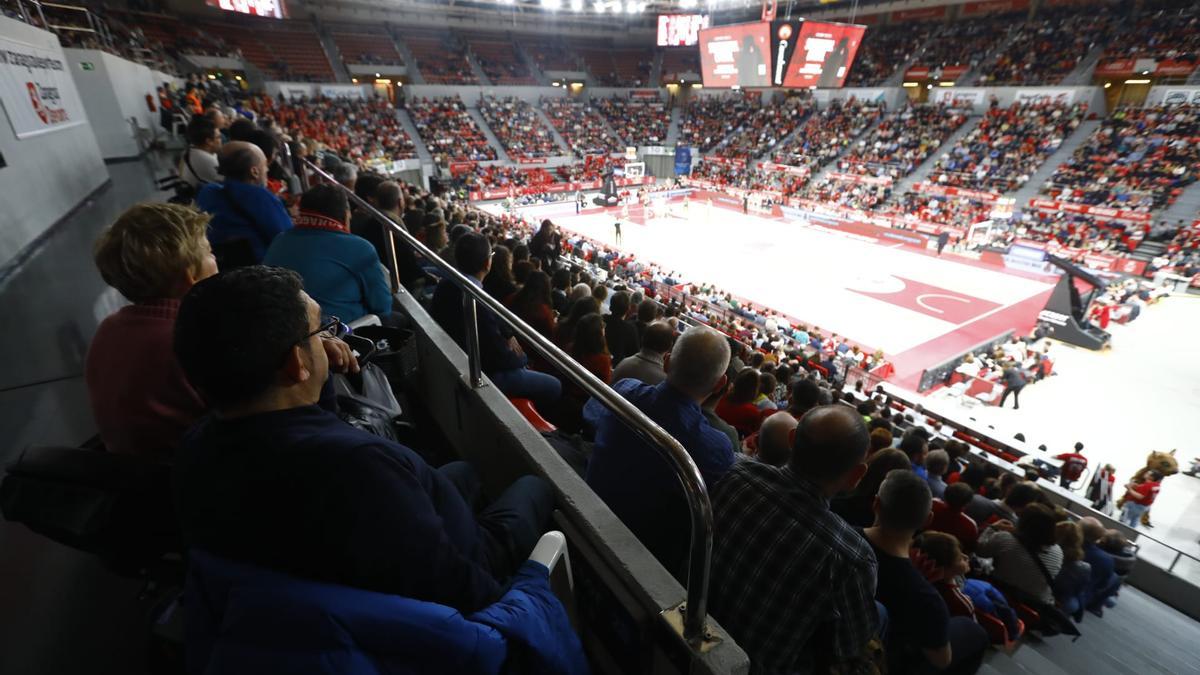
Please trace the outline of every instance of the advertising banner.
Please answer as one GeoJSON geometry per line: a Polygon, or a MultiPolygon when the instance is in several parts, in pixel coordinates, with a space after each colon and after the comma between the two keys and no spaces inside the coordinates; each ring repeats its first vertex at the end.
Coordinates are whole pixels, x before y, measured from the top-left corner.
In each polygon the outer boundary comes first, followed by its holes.
{"type": "Polygon", "coordinates": [[[0,36],[0,99],[17,139],[23,139],[69,128],[85,123],[87,119],[66,62],[59,49],[49,49],[20,42],[0,36]]]}
{"type": "Polygon", "coordinates": [[[908,21],[934,20],[944,18],[946,15],[947,5],[921,8],[895,11],[890,15],[893,22],[898,23],[908,21]]]}
{"type": "Polygon", "coordinates": [[[699,41],[703,83],[705,87],[768,87],[771,82],[768,63],[771,53],[769,33],[770,25],[762,22],[757,22],[709,28],[701,31],[699,41]]]}
{"type": "Polygon", "coordinates": [[[947,105],[953,107],[977,107],[983,104],[984,97],[984,91],[980,89],[966,90],[957,90],[953,88],[935,88],[932,98],[935,103],[947,105]]]}
{"type": "Polygon", "coordinates": [[[1200,88],[1192,88],[1190,89],[1170,89],[1166,91],[1162,101],[1163,105],[1200,105],[1200,88]]]}
{"type": "Polygon", "coordinates": [[[674,153],[674,166],[676,175],[688,175],[691,173],[692,159],[691,148],[684,146],[676,146],[674,153]]]}
{"type": "Polygon", "coordinates": [[[1062,89],[1040,88],[1039,89],[1019,90],[1015,93],[1014,102],[1022,104],[1027,103],[1052,103],[1065,105],[1069,105],[1074,102],[1075,94],[1075,90],[1069,89],[1062,89]]]}
{"type": "Polygon", "coordinates": [[[881,177],[831,171],[827,175],[829,179],[834,180],[863,184],[881,186],[890,186],[893,182],[890,177],[882,176],[881,177]]]}
{"type": "MultiPolygon", "coordinates": [[[[791,27],[792,22],[783,22],[775,35],[774,51],[790,48],[793,52],[788,60],[781,83],[786,87],[818,87],[835,88],[843,85],[863,38],[865,27],[860,25],[804,21],[799,24],[798,34],[784,30],[791,27]]],[[[773,73],[777,73],[778,58],[773,59],[773,73]]]]}
{"type": "Polygon", "coordinates": [[[969,2],[963,5],[961,12],[962,16],[976,16],[985,14],[1020,11],[1027,10],[1030,5],[1030,0],[981,0],[974,2],[969,2]]]}
{"type": "Polygon", "coordinates": [[[1044,211],[1062,211],[1079,214],[1088,215],[1102,221],[1115,220],[1134,223],[1145,223],[1151,221],[1151,214],[1147,213],[1067,202],[1049,199],[1033,198],[1029,203],[1031,207],[1044,211]]]}
{"type": "Polygon", "coordinates": [[[960,197],[988,204],[993,204],[999,201],[1001,195],[993,192],[939,185],[928,182],[918,182],[911,187],[914,191],[935,196],[952,197],[960,197]]]}

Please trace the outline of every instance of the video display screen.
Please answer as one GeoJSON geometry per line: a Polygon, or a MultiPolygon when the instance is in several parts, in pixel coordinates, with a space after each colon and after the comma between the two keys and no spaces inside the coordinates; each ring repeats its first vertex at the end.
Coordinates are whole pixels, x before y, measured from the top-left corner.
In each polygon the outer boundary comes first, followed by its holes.
{"type": "Polygon", "coordinates": [[[658,15],[657,46],[664,47],[693,46],[697,44],[700,31],[709,27],[710,20],[708,15],[692,14],[688,15],[658,15]]]}
{"type": "Polygon", "coordinates": [[[769,37],[770,24],[763,22],[722,26],[701,30],[699,38],[701,68],[704,87],[771,87],[769,67],[771,48],[769,37]]]}
{"type": "Polygon", "coordinates": [[[227,11],[263,17],[282,19],[286,17],[286,12],[282,0],[206,0],[207,5],[227,11]]]}
{"type": "Polygon", "coordinates": [[[699,44],[704,85],[711,87],[784,87],[795,88],[843,86],[865,32],[865,26],[796,19],[728,25],[701,31],[699,44]]]}

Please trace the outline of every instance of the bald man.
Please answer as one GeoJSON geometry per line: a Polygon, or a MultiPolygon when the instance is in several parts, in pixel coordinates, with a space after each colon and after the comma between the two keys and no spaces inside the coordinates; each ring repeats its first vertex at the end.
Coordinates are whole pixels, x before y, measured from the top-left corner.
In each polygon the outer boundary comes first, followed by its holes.
{"type": "Polygon", "coordinates": [[[241,141],[232,141],[222,146],[218,156],[218,171],[224,178],[223,183],[209,183],[199,191],[196,201],[200,209],[212,215],[208,235],[221,270],[260,263],[267,248],[276,235],[292,227],[292,222],[281,200],[267,189],[268,160],[261,149],[253,144],[241,141]]]}
{"type": "MultiPolygon", "coordinates": [[[[606,407],[593,399],[584,406],[584,417],[596,431],[594,450],[585,475],[588,484],[670,572],[682,581],[686,579],[686,561],[690,539],[689,510],[677,476],[668,460],[634,433],[606,407]]],[[[622,379],[612,387],[680,442],[691,456],[708,486],[714,485],[735,462],[731,439],[710,425],[700,407],[712,391],[725,388],[729,348],[722,334],[704,327],[691,327],[677,339],[667,362],[667,380],[651,386],[634,379],[622,379]]]]}
{"type": "Polygon", "coordinates": [[[798,426],[798,421],[792,414],[786,411],[781,411],[773,414],[764,420],[758,432],[757,443],[757,456],[759,461],[776,467],[782,467],[789,463],[791,456],[791,438],[793,430],[798,426]]]}
{"type": "Polygon", "coordinates": [[[757,670],[764,673],[824,672],[836,665],[862,664],[868,641],[878,633],[879,614],[874,600],[877,561],[870,545],[857,530],[828,509],[831,496],[855,487],[865,472],[869,437],[863,418],[848,406],[819,406],[808,411],[792,431],[791,459],[782,469],[759,462],[739,462],[711,489],[715,526],[709,611],[748,653],[757,670]]]}

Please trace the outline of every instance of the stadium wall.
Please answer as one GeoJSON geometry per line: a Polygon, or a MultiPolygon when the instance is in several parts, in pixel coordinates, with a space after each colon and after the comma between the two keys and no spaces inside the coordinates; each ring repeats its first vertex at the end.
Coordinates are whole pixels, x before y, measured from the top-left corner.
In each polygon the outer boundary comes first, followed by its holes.
{"type": "MultiPolygon", "coordinates": [[[[19,260],[21,253],[84,200],[89,195],[108,181],[108,175],[91,124],[87,123],[18,140],[6,110],[0,128],[0,153],[7,165],[0,169],[0,268],[19,260]]],[[[0,15],[0,36],[54,52],[65,61],[66,57],[55,35],[0,15]]],[[[75,87],[70,78],[65,78],[64,87],[75,87]]]]}
{"type": "Polygon", "coordinates": [[[1006,107],[1019,100],[1049,99],[1072,103],[1087,103],[1088,111],[1101,115],[1106,114],[1106,104],[1102,88],[1093,86],[1038,86],[1036,87],[958,87],[936,88],[931,94],[929,100],[936,103],[953,101],[971,105],[975,114],[983,114],[988,110],[992,96],[996,98],[1000,107],[1006,107]]]}
{"type": "Polygon", "coordinates": [[[140,128],[153,131],[159,129],[158,104],[155,88],[168,76],[159,73],[156,78],[154,71],[143,65],[126,60],[103,51],[67,48],[63,50],[71,69],[71,73],[81,97],[104,159],[109,160],[124,159],[139,156],[142,152],[129,120],[135,119],[140,128]],[[148,95],[154,103],[155,111],[151,110],[146,99],[148,95]]]}
{"type": "Polygon", "coordinates": [[[536,106],[541,98],[565,97],[567,93],[562,87],[532,86],[520,86],[514,85],[504,86],[451,85],[423,84],[425,85],[408,85],[403,88],[407,98],[417,98],[459,96],[468,107],[476,107],[481,97],[485,95],[499,97],[514,97],[525,100],[536,106]]]}

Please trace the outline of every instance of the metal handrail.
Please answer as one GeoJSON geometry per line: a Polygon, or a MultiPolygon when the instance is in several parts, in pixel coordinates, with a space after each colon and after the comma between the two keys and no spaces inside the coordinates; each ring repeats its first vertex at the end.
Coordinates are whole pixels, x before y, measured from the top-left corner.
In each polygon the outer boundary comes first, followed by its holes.
{"type": "MultiPolygon", "coordinates": [[[[659,451],[672,466],[684,490],[690,511],[691,531],[683,635],[688,642],[693,644],[706,639],[705,623],[713,532],[713,513],[706,486],[697,465],[682,445],[656,423],[490,295],[388,216],[344,186],[310,160],[304,158],[304,163],[319,177],[341,189],[351,201],[388,227],[394,255],[394,237],[398,237],[438,268],[441,277],[452,282],[462,291],[469,363],[469,384],[474,388],[487,386],[482,376],[478,347],[478,328],[475,322],[477,305],[481,304],[510,326],[520,338],[551,365],[591,396],[602,403],[636,434],[659,451]]],[[[399,291],[398,268],[393,264],[393,283],[399,291]]]]}

